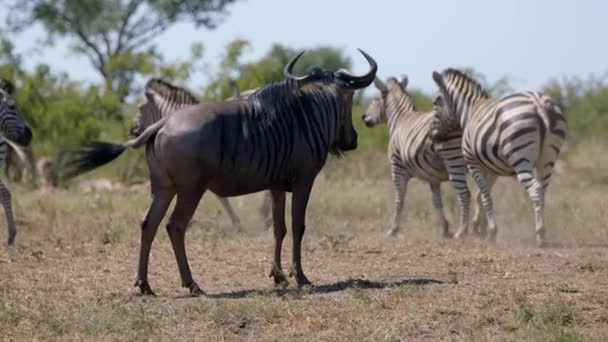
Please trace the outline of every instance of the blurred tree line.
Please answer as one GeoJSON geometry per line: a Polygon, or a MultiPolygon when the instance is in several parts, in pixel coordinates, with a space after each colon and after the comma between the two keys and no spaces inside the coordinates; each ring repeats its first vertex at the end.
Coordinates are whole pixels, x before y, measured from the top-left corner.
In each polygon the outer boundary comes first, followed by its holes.
{"type": "MultiPolygon", "coordinates": [[[[191,22],[197,27],[214,29],[226,15],[226,8],[237,0],[170,0],[0,0],[8,8],[7,31],[0,31],[0,75],[14,82],[16,86],[16,101],[33,127],[35,138],[35,150],[38,155],[55,155],[59,147],[78,145],[91,140],[124,138],[135,111],[136,94],[141,94],[144,82],[150,77],[162,77],[181,85],[187,84],[192,74],[205,70],[206,84],[192,90],[199,95],[202,101],[216,101],[232,96],[232,89],[227,81],[233,78],[241,91],[259,87],[269,82],[281,79],[284,65],[301,49],[276,44],[255,61],[247,58],[252,47],[248,41],[239,39],[229,42],[218,66],[213,69],[203,68],[204,48],[201,42],[192,43],[191,55],[183,60],[166,62],[153,40],[177,22],[191,22]],[[87,58],[103,80],[100,84],[83,83],[73,79],[74,75],[55,72],[49,65],[41,64],[28,71],[23,66],[24,55],[15,52],[13,37],[34,23],[41,24],[47,35],[40,48],[48,48],[57,38],[70,40],[72,52],[87,58]]],[[[608,87],[605,77],[590,77],[589,79],[569,78],[548,81],[543,90],[555,98],[567,116],[569,128],[569,145],[590,137],[603,138],[608,127],[608,87]]],[[[369,98],[379,93],[372,86],[365,93],[359,92],[354,101],[353,120],[359,132],[361,149],[384,150],[388,140],[386,128],[366,129],[359,119],[369,103],[369,98]]],[[[296,68],[295,73],[305,73],[308,66],[315,65],[334,70],[351,67],[351,59],[340,49],[329,46],[307,48],[296,68]]],[[[512,90],[506,77],[492,83],[473,69],[466,70],[481,81],[493,95],[502,96],[512,90]]],[[[409,89],[420,110],[431,109],[431,94],[425,94],[415,89],[409,89]]]]}

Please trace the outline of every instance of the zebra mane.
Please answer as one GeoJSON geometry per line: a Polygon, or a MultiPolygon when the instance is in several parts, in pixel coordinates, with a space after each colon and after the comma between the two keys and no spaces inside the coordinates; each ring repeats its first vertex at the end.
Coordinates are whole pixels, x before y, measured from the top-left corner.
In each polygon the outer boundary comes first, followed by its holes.
{"type": "Polygon", "coordinates": [[[490,96],[488,93],[479,82],[464,72],[460,70],[452,68],[448,68],[443,71],[442,74],[445,84],[454,86],[455,85],[460,88],[466,88],[473,91],[478,95],[483,98],[489,98],[490,96]]]}
{"type": "Polygon", "coordinates": [[[199,100],[189,91],[185,88],[174,85],[171,83],[162,79],[152,78],[147,83],[145,87],[146,93],[151,90],[159,96],[165,100],[174,102],[179,100],[179,103],[188,104],[198,104],[199,100]]]}
{"type": "Polygon", "coordinates": [[[410,112],[416,111],[416,107],[412,97],[410,95],[400,82],[394,77],[389,77],[386,82],[387,86],[392,83],[400,90],[399,94],[400,100],[400,107],[404,110],[410,112]]]}

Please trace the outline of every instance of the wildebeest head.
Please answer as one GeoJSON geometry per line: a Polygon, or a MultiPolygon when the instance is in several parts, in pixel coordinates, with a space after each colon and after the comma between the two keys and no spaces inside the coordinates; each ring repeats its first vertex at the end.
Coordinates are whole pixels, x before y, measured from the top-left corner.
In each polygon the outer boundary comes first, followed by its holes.
{"type": "Polygon", "coordinates": [[[13,83],[5,79],[0,79],[0,131],[6,138],[22,146],[27,146],[31,143],[32,137],[32,132],[22,112],[18,109],[12,96],[14,89],[13,83]]]}
{"type": "Polygon", "coordinates": [[[357,133],[353,127],[352,118],[352,99],[355,91],[367,87],[373,82],[377,69],[377,65],[373,58],[363,51],[358,49],[366,59],[370,66],[369,71],[365,74],[360,76],[354,75],[345,69],[340,69],[334,72],[317,67],[311,68],[309,72],[303,76],[293,76],[292,70],[296,62],[304,51],[293,58],[286,66],[284,70],[285,77],[298,82],[301,90],[312,93],[319,91],[330,91],[338,100],[337,113],[339,118],[337,134],[330,149],[331,152],[336,153],[340,151],[347,151],[356,149],[357,145],[357,133]]]}
{"type": "Polygon", "coordinates": [[[380,92],[380,94],[372,99],[370,105],[366,111],[362,116],[362,120],[367,127],[373,127],[378,124],[382,123],[386,123],[388,119],[387,115],[388,97],[392,94],[399,100],[396,102],[406,102],[398,105],[403,105],[410,110],[414,110],[413,103],[407,93],[406,88],[408,83],[408,79],[406,75],[402,75],[400,82],[394,76],[387,79],[386,83],[382,81],[377,77],[374,80],[374,85],[380,92]]]}

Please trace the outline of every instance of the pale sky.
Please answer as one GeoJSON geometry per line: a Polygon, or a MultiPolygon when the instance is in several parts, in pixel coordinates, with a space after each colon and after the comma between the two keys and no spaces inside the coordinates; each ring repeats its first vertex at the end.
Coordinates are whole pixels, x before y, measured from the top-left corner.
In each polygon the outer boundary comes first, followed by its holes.
{"type": "MultiPolygon", "coordinates": [[[[511,86],[518,90],[536,90],[551,79],[566,76],[602,75],[608,72],[608,45],[605,40],[608,29],[608,1],[596,0],[567,1],[563,0],[465,0],[455,1],[426,0],[422,1],[396,0],[361,1],[357,0],[251,0],[237,3],[229,8],[230,15],[216,30],[194,29],[191,24],[179,24],[157,38],[158,47],[168,60],[188,57],[191,42],[202,41],[206,47],[204,59],[212,68],[227,43],[236,38],[251,40],[252,46],[245,59],[254,59],[265,53],[274,42],[297,48],[329,45],[341,48],[353,59],[355,72],[364,72],[367,67],[365,60],[355,51],[358,46],[373,56],[379,64],[378,74],[383,78],[408,73],[411,86],[429,92],[434,90],[430,72],[448,67],[472,67],[486,75],[489,81],[494,81],[505,75],[511,78],[511,86]]],[[[100,79],[84,57],[72,55],[68,50],[66,41],[61,41],[53,48],[47,48],[41,53],[30,52],[26,64],[29,68],[39,62],[46,62],[57,70],[67,71],[73,79],[95,81],[100,79]]],[[[18,51],[31,51],[36,39],[43,36],[42,29],[34,27],[15,41],[18,51]]],[[[206,82],[205,74],[197,73],[189,85],[192,89],[200,89],[206,82]]]]}

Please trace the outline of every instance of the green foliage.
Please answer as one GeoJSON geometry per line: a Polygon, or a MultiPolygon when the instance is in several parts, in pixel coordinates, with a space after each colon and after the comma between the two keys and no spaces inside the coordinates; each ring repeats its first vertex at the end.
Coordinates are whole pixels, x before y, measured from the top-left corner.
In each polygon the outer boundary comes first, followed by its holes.
{"type": "MultiPolygon", "coordinates": [[[[150,75],[162,59],[154,50],[153,40],[177,22],[192,22],[198,27],[214,28],[224,16],[226,6],[237,0],[77,0],[9,0],[4,2],[8,6],[7,25],[12,32],[22,32],[38,22],[46,31],[47,42],[51,43],[55,38],[67,38],[73,42],[72,51],[87,57],[93,66],[104,79],[106,88],[116,93],[122,100],[133,91],[134,79],[137,74],[150,75]]],[[[182,64],[177,70],[165,67],[160,69],[171,75],[175,71],[181,76],[189,74],[183,70],[188,66],[182,64]]],[[[201,49],[194,55],[202,53],[201,49]]]]}
{"type": "Polygon", "coordinates": [[[560,81],[554,80],[550,82],[544,87],[543,91],[552,97],[559,105],[567,118],[568,126],[568,133],[567,140],[571,143],[575,143],[592,138],[605,138],[608,130],[608,84],[606,84],[607,76],[598,78],[592,77],[586,80],[577,77],[571,78],[565,78],[560,81]]]}
{"type": "MultiPolygon", "coordinates": [[[[240,60],[250,47],[250,43],[245,40],[237,39],[228,44],[217,73],[209,76],[210,82],[204,93],[203,99],[208,101],[224,99],[233,95],[232,89],[226,79],[235,79],[240,91],[256,88],[271,82],[282,79],[284,66],[300,51],[276,44],[259,60],[245,64],[240,60]]],[[[300,59],[294,70],[295,74],[304,73],[307,67],[314,65],[333,70],[341,68],[347,68],[351,66],[350,59],[344,55],[341,50],[330,47],[317,47],[308,50],[300,59]]]]}

